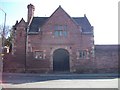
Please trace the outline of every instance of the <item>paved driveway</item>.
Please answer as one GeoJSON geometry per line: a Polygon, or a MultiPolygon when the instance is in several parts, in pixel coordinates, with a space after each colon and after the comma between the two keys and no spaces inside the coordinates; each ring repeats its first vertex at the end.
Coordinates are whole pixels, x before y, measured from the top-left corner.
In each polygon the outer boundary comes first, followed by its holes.
{"type": "Polygon", "coordinates": [[[107,75],[103,74],[47,74],[49,75],[45,74],[3,74],[3,82],[2,87],[7,88],[118,88],[118,80],[117,75],[113,74],[105,74],[107,75]]]}

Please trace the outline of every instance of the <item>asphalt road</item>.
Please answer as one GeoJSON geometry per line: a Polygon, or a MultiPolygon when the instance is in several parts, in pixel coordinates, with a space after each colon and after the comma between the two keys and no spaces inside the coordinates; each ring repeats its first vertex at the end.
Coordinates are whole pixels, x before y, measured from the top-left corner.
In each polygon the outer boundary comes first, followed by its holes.
{"type": "Polygon", "coordinates": [[[5,88],[118,88],[118,78],[116,74],[12,74],[6,73],[4,74],[3,75],[3,80],[2,87],[5,88]]]}

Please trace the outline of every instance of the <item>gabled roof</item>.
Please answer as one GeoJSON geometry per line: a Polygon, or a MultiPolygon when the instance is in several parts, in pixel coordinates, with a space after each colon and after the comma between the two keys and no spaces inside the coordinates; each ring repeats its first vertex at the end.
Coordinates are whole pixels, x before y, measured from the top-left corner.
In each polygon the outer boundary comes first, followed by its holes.
{"type": "Polygon", "coordinates": [[[86,16],[82,17],[73,17],[73,18],[76,22],[77,23],[81,26],[82,30],[82,32],[92,32],[92,28],[93,29],[91,25],[86,16]]]}
{"type": "MultiPolygon", "coordinates": [[[[38,32],[40,27],[43,27],[41,26],[45,24],[43,23],[47,22],[45,21],[49,19],[49,17],[34,17],[31,23],[29,28],[29,32],[38,32]]],[[[86,20],[85,17],[73,17],[72,19],[79,25],[82,27],[82,31],[85,32],[92,32],[92,27],[90,23],[88,23],[90,22],[86,20]]]]}
{"type": "Polygon", "coordinates": [[[40,27],[42,26],[49,17],[33,17],[32,21],[29,28],[29,32],[38,32],[40,27]]]}
{"type": "Polygon", "coordinates": [[[78,25],[70,16],[61,6],[60,4],[59,6],[53,13],[50,17],[51,18],[60,8],[71,20],[71,22],[72,20],[75,25],[78,25]]]}
{"type": "Polygon", "coordinates": [[[17,20],[16,23],[13,27],[16,27],[22,24],[24,24],[25,27],[26,25],[27,24],[23,18],[18,22],[17,20]]]}
{"type": "Polygon", "coordinates": [[[19,23],[24,22],[25,24],[25,20],[22,18],[19,23]]]}
{"type": "Polygon", "coordinates": [[[36,32],[34,33],[39,32],[40,27],[42,27],[45,23],[45,22],[49,20],[49,18],[51,18],[58,9],[62,9],[66,14],[73,22],[74,23],[77,25],[81,26],[82,30],[82,32],[92,32],[92,27],[88,20],[86,16],[82,17],[71,17],[60,7],[62,6],[59,6],[50,17],[33,17],[32,21],[30,25],[28,33],[29,31],[29,33],[33,33],[36,32]]]}

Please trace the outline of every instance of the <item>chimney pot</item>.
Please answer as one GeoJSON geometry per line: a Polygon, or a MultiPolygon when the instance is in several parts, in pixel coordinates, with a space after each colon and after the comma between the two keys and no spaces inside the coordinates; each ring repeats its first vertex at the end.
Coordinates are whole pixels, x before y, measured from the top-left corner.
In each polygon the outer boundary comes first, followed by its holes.
{"type": "Polygon", "coordinates": [[[35,9],[34,5],[30,4],[27,6],[28,10],[27,22],[29,23],[31,20],[33,18],[35,9]]]}

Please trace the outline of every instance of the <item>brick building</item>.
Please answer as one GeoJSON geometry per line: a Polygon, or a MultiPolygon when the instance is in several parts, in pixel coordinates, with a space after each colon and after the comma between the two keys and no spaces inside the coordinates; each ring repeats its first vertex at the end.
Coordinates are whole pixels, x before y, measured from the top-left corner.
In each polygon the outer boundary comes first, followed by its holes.
{"type": "MultiPolygon", "coordinates": [[[[70,72],[89,73],[98,72],[97,70],[101,69],[101,67],[97,66],[96,66],[99,62],[98,58],[100,59],[98,56],[96,59],[94,52],[94,38],[93,27],[90,23],[85,14],[84,17],[72,17],[67,14],[60,5],[53,13],[50,17],[34,17],[34,15],[35,7],[31,4],[27,5],[28,11],[28,18],[26,23],[23,18],[22,18],[20,22],[17,21],[15,25],[13,26],[14,36],[13,43],[12,54],[6,54],[4,58],[4,71],[15,72],[31,72],[46,73],[64,71],[70,72]]],[[[112,69],[117,67],[113,65],[112,69]]],[[[115,59],[116,63],[118,59],[115,59]]],[[[104,63],[108,64],[107,62],[104,63]]]]}

